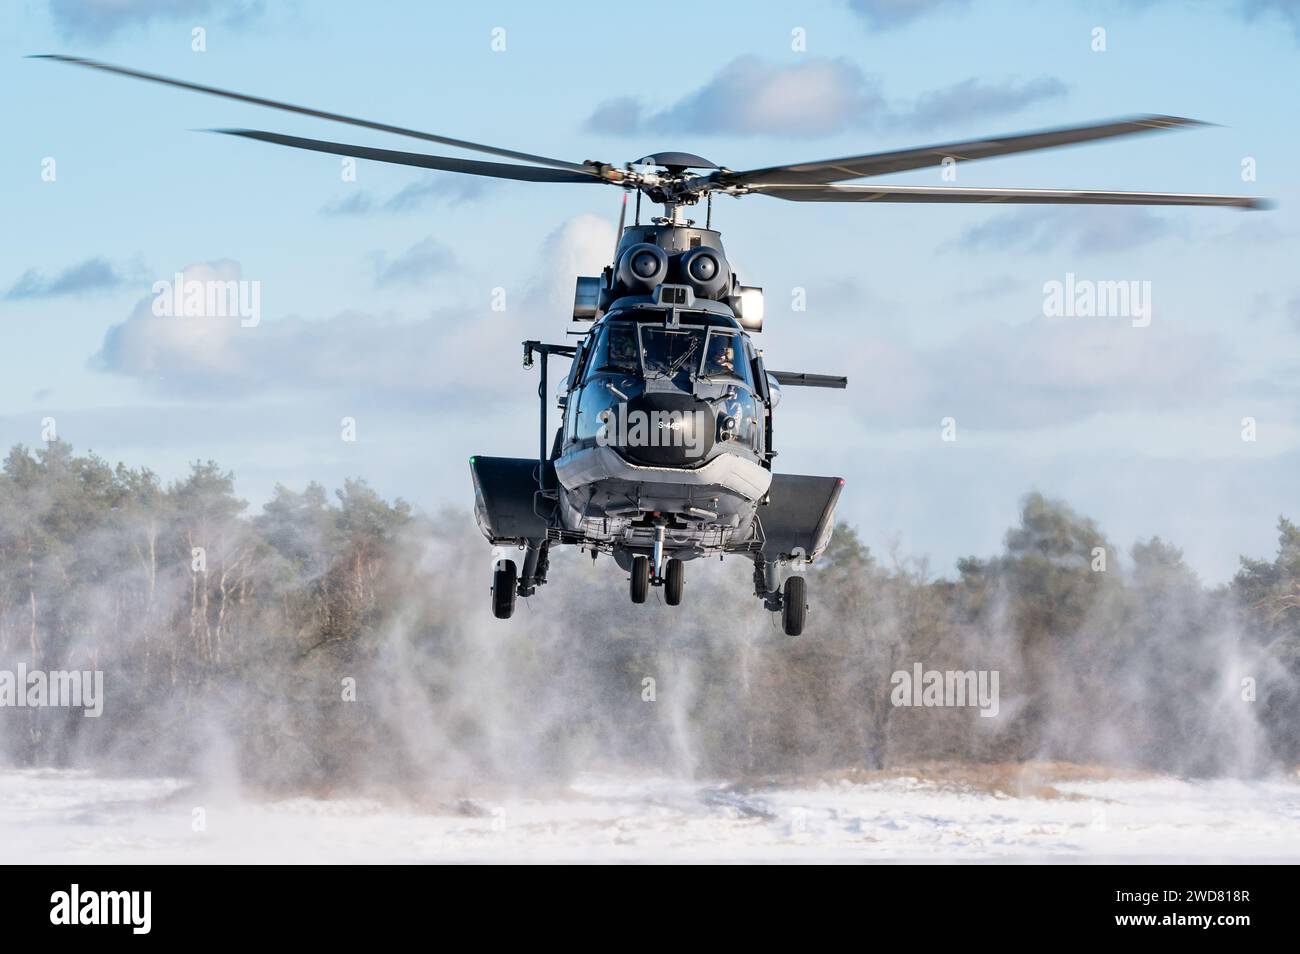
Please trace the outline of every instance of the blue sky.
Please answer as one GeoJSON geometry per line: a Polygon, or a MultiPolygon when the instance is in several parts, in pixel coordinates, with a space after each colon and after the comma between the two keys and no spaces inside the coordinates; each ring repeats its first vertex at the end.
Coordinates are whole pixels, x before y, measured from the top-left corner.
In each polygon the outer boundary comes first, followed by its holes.
{"type": "MultiPolygon", "coordinates": [[[[1300,287],[1297,271],[1295,91],[1300,73],[1300,9],[1281,0],[1021,4],[878,0],[656,6],[674,38],[635,25],[633,8],[600,16],[533,4],[264,4],[210,0],[60,0],[7,5],[0,14],[0,78],[11,136],[0,156],[0,244],[0,442],[38,444],[46,416],[73,445],[177,477],[192,459],[213,457],[236,472],[239,490],[258,504],[274,485],[357,476],[425,507],[470,506],[469,454],[530,454],[535,447],[535,380],[518,368],[523,337],[562,338],[575,273],[594,274],[611,251],[619,194],[610,188],[473,181],[360,162],[357,182],[342,182],[338,159],[193,131],[246,127],[408,150],[421,143],[24,58],[29,53],[79,54],[186,79],[546,155],[620,163],[661,149],[691,150],[737,170],[1148,112],[1190,116],[1221,126],[964,165],[955,185],[1110,188],[1263,194],[1279,201],[1273,212],[793,204],[769,198],[719,199],[714,218],[743,281],[766,287],[769,319],[760,341],[773,367],[850,375],[848,392],[791,391],[778,412],[779,469],[847,478],[841,512],[876,550],[926,555],[945,574],[959,555],[993,553],[1028,489],[1063,497],[1096,520],[1121,548],[1153,533],[1175,541],[1207,581],[1228,579],[1238,553],[1270,554],[1278,513],[1298,516],[1300,287]],[[159,334],[146,316],[152,283],[188,269],[261,282],[261,325],[159,334]],[[1154,310],[1149,328],[1117,319],[1045,319],[1042,285],[1069,272],[1088,279],[1151,281],[1154,310]],[[340,440],[341,417],[357,419],[357,442],[340,440]],[[956,417],[958,441],[942,442],[940,420],[956,417]],[[1257,441],[1241,441],[1241,418],[1257,419],[1257,441]],[[1242,182],[1242,158],[1255,159],[1258,180],[1242,182]],[[806,289],[807,311],[790,310],[794,288],[806,289]],[[204,28],[207,51],[191,50],[192,28],[204,28]],[[1094,27],[1106,29],[1106,51],[1091,50],[1094,27]],[[506,311],[490,308],[496,288],[506,289],[506,311]],[[55,182],[40,177],[45,158],[56,160],[55,182]],[[806,35],[806,51],[790,48],[796,27],[806,35]]],[[[919,171],[879,181],[942,186],[936,171],[919,171]]]]}

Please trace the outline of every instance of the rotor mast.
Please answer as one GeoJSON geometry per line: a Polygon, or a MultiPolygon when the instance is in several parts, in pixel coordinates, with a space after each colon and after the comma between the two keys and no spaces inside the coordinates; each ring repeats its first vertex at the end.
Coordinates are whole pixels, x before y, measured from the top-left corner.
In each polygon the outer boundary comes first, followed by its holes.
{"type": "Polygon", "coordinates": [[[680,198],[663,198],[664,215],[652,217],[651,222],[658,225],[666,225],[676,227],[689,227],[694,225],[694,220],[686,218],[685,210],[689,203],[680,198]]]}

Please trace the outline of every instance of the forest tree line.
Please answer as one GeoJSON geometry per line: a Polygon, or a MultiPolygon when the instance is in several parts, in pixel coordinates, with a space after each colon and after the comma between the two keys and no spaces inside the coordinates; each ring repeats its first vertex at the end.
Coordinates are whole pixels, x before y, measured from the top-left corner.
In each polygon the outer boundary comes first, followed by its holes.
{"type": "Polygon", "coordinates": [[[563,779],[576,770],[617,767],[735,777],[901,766],[922,761],[1070,760],[1202,775],[1263,773],[1300,764],[1300,527],[1281,517],[1275,555],[1244,559],[1231,585],[1205,587],[1173,544],[1154,537],[1121,554],[1096,525],[1064,504],[1030,493],[999,555],[961,560],[952,578],[932,575],[924,561],[877,558],[850,526],[839,525],[826,556],[808,572],[811,612],[803,637],[787,639],[751,596],[750,567],[742,560],[690,562],[683,606],[632,605],[610,558],[556,551],[549,584],[505,622],[490,617],[488,547],[463,509],[428,516],[353,479],[332,495],[315,483],[298,492],[281,486],[257,513],[237,496],[234,475],[209,460],[174,482],[53,442],[36,450],[13,447],[0,474],[0,669],[103,670],[104,716],[91,720],[71,710],[0,709],[0,757],[11,763],[176,774],[227,773],[249,786],[278,791],[401,788],[492,779],[504,784],[563,779]],[[931,670],[998,670],[1002,697],[997,718],[982,719],[974,709],[903,709],[891,703],[891,674],[919,663],[931,670]]]}

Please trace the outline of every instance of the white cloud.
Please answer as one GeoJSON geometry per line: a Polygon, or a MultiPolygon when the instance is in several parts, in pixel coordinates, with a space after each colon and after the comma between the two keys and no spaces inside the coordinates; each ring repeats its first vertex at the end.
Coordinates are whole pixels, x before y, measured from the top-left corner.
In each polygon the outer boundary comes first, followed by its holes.
{"type": "Polygon", "coordinates": [[[197,17],[213,18],[223,24],[239,27],[261,15],[264,7],[262,0],[50,0],[49,11],[56,28],[65,38],[103,41],[124,30],[146,27],[154,22],[184,22],[188,24],[197,17]]]}
{"type": "Polygon", "coordinates": [[[374,257],[376,287],[396,286],[425,286],[431,283],[436,276],[454,267],[456,257],[450,248],[432,237],[428,237],[412,245],[401,254],[391,257],[379,252],[374,257]]]}
{"type": "Polygon", "coordinates": [[[1009,249],[1041,251],[1066,245],[1077,253],[1108,253],[1125,251],[1152,243],[1173,234],[1174,230],[1167,218],[1144,208],[1086,207],[1059,207],[1025,208],[1002,212],[964,230],[954,244],[963,248],[1003,252],[1009,249]]]}
{"type": "Polygon", "coordinates": [[[852,10],[864,19],[869,26],[879,31],[896,29],[932,13],[954,11],[966,6],[969,0],[849,0],[849,5],[852,10]]]}
{"type": "MultiPolygon", "coordinates": [[[[153,378],[175,374],[238,374],[242,359],[233,344],[240,329],[239,317],[156,317],[153,311],[154,296],[148,296],[138,302],[125,322],[110,328],[101,350],[92,360],[92,365],[101,369],[118,371],[129,369],[128,373],[153,378]]],[[[240,281],[240,265],[230,259],[190,265],[180,273],[182,282],[240,281]]],[[[163,281],[174,282],[174,276],[169,276],[163,281]]]]}
{"type": "MultiPolygon", "coordinates": [[[[492,311],[485,301],[472,306],[446,305],[414,321],[391,313],[348,311],[324,318],[294,316],[291,290],[280,289],[281,315],[267,315],[254,327],[244,327],[238,318],[156,317],[150,296],[139,301],[126,320],[112,327],[91,363],[93,368],[136,378],[158,391],[171,394],[239,397],[262,392],[360,394],[401,402],[425,400],[434,395],[453,402],[517,397],[519,342],[558,325],[572,305],[574,275],[598,273],[612,256],[614,235],[610,221],[582,214],[561,225],[544,240],[517,296],[508,295],[504,312],[492,311]]],[[[240,264],[226,260],[192,265],[182,271],[182,281],[239,280],[240,264]]],[[[404,263],[417,270],[424,260],[418,244],[386,265],[390,270],[404,263]]]]}
{"type": "Polygon", "coordinates": [[[1010,115],[1033,104],[1064,96],[1068,87],[1055,77],[1043,76],[1025,81],[1012,77],[996,80],[970,79],[922,94],[911,104],[892,105],[886,100],[879,75],[865,73],[849,59],[809,56],[787,65],[775,64],[749,54],[732,60],[700,88],[660,112],[649,112],[635,96],[617,96],[600,103],[584,124],[591,131],[620,134],[645,133],[824,136],[855,128],[876,128],[925,130],[982,119],[1010,115]]]}
{"type": "Polygon", "coordinates": [[[572,312],[575,277],[597,275],[612,259],[615,242],[614,222],[588,213],[571,218],[548,235],[543,241],[528,295],[530,307],[549,310],[553,322],[556,315],[565,316],[572,312]]]}

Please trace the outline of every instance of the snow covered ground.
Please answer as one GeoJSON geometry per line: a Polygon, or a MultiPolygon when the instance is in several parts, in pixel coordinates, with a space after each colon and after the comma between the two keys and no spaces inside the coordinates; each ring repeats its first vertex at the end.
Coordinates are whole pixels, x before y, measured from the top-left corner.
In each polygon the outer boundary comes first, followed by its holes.
{"type": "Polygon", "coordinates": [[[597,775],[580,776],[570,787],[526,797],[455,799],[421,806],[354,798],[259,800],[199,790],[176,779],[108,779],[77,771],[0,770],[0,862],[119,863],[539,861],[1164,861],[1300,861],[1300,779],[1190,781],[1164,777],[1117,777],[1097,772],[1043,773],[1028,780],[1018,767],[1014,777],[972,778],[974,770],[850,775],[790,783],[740,786],[729,783],[597,775]],[[192,830],[201,816],[206,830],[192,830]]]}

